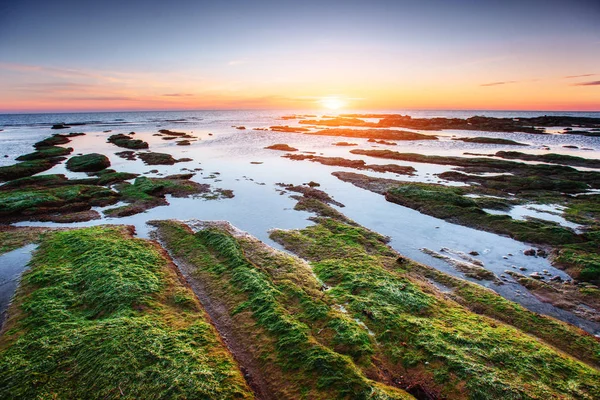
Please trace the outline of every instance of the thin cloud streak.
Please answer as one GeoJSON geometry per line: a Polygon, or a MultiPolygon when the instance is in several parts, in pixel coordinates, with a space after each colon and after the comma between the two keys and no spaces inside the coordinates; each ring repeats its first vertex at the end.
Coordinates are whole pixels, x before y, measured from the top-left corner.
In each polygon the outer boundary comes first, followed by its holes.
{"type": "Polygon", "coordinates": [[[479,86],[486,87],[495,86],[511,84],[518,83],[518,81],[501,81],[497,82],[493,82],[484,84],[482,84],[479,86]]]}
{"type": "Polygon", "coordinates": [[[166,97],[190,97],[194,96],[194,94],[188,93],[171,93],[167,94],[164,94],[161,96],[166,97]]]}
{"type": "Polygon", "coordinates": [[[573,84],[573,86],[600,86],[600,81],[591,81],[587,82],[584,82],[573,84]]]}
{"type": "Polygon", "coordinates": [[[581,78],[585,77],[589,77],[599,75],[597,74],[593,73],[591,74],[573,75],[569,76],[565,76],[564,79],[581,78]]]}

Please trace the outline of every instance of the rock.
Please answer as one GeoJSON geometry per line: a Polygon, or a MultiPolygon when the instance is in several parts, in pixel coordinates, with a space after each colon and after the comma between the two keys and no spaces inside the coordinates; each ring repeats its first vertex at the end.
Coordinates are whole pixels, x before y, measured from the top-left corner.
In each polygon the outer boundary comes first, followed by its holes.
{"type": "Polygon", "coordinates": [[[136,160],[136,153],[133,151],[130,150],[126,151],[122,151],[114,154],[124,159],[131,161],[136,160]]]}
{"type": "Polygon", "coordinates": [[[544,258],[548,256],[547,252],[546,251],[542,249],[538,249],[536,253],[536,254],[538,257],[542,257],[544,258]]]}
{"type": "Polygon", "coordinates": [[[188,140],[181,140],[176,142],[176,144],[179,146],[187,146],[191,145],[191,142],[188,140]]]}
{"type": "Polygon", "coordinates": [[[470,250],[469,255],[475,256],[479,256],[480,254],[479,252],[475,251],[471,251],[470,250]]]}
{"type": "Polygon", "coordinates": [[[396,263],[400,265],[404,265],[408,263],[409,261],[406,257],[400,256],[396,259],[396,263]]]}
{"type": "Polygon", "coordinates": [[[170,154],[164,153],[160,153],[149,152],[145,153],[138,153],[138,157],[143,160],[146,165],[174,165],[177,161],[170,154]]]}
{"type": "Polygon", "coordinates": [[[541,280],[545,278],[537,272],[534,272],[529,275],[529,276],[534,279],[539,280],[541,280]]]}
{"type": "Polygon", "coordinates": [[[527,269],[526,267],[521,267],[523,266],[519,267],[519,270],[524,271],[528,270],[527,269]]]}
{"type": "Polygon", "coordinates": [[[526,256],[535,256],[536,254],[536,250],[532,248],[526,250],[522,253],[526,256]]]}
{"type": "Polygon", "coordinates": [[[298,151],[298,149],[290,146],[286,144],[275,144],[264,148],[267,149],[277,150],[284,151],[298,151]]]}
{"type": "Polygon", "coordinates": [[[149,146],[147,142],[138,139],[134,140],[130,136],[122,134],[115,134],[117,135],[112,135],[106,140],[110,143],[112,143],[119,147],[131,149],[147,149],[149,146]]]}
{"type": "Polygon", "coordinates": [[[561,277],[557,275],[552,277],[551,276],[550,281],[555,282],[561,282],[563,281],[561,277]]]}
{"type": "Polygon", "coordinates": [[[59,123],[61,124],[56,124],[52,125],[51,129],[57,130],[60,129],[67,129],[71,127],[66,125],[63,123],[59,123]]]}
{"type": "Polygon", "coordinates": [[[359,145],[357,143],[341,142],[335,142],[337,143],[333,143],[333,145],[338,146],[355,146],[359,145]]]}
{"type": "Polygon", "coordinates": [[[96,153],[91,153],[85,155],[72,157],[67,161],[66,166],[68,170],[75,172],[95,172],[100,171],[107,168],[111,165],[110,160],[104,155],[96,153]]]}
{"type": "Polygon", "coordinates": [[[312,181],[310,181],[310,182],[306,184],[310,187],[319,187],[320,185],[319,183],[312,181]]]}

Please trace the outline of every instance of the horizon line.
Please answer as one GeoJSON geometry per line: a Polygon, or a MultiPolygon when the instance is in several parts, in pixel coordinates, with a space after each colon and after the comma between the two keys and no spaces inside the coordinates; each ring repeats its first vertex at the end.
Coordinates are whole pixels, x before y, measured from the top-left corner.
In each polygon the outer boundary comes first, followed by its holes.
{"type": "Polygon", "coordinates": [[[348,114],[362,112],[370,112],[377,111],[381,112],[404,111],[446,111],[463,112],[472,111],[515,112],[545,112],[558,113],[562,112],[569,113],[600,113],[600,109],[596,110],[573,110],[563,109],[557,110],[545,109],[498,109],[492,108],[488,109],[472,108],[392,108],[388,109],[380,108],[351,109],[347,110],[331,110],[308,108],[309,109],[295,108],[227,108],[213,109],[209,108],[201,109],[147,109],[137,110],[133,109],[119,110],[100,110],[50,111],[37,111],[33,110],[27,111],[8,111],[0,110],[0,115],[25,115],[48,114],[88,114],[111,113],[140,113],[163,112],[224,112],[228,111],[232,112],[251,111],[294,111],[296,112],[301,111],[324,112],[338,114],[348,114]]]}

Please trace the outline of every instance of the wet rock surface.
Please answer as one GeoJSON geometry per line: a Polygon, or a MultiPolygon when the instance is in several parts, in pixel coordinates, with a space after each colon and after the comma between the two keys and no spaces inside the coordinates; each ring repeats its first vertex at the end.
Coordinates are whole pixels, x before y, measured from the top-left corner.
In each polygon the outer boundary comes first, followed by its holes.
{"type": "Polygon", "coordinates": [[[66,164],[67,169],[74,172],[95,172],[100,171],[107,168],[111,165],[110,160],[105,155],[97,153],[91,153],[86,155],[78,156],[74,156],[69,159],[66,164]]]}

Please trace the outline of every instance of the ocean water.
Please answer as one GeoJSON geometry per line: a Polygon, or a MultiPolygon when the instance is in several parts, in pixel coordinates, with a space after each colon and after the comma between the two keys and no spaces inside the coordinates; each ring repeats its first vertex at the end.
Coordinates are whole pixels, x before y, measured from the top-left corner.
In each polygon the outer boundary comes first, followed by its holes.
{"type": "MultiPolygon", "coordinates": [[[[309,213],[292,210],[296,202],[286,193],[282,194],[279,183],[301,184],[311,181],[318,182],[323,190],[345,205],[340,211],[368,228],[390,237],[392,246],[406,256],[457,276],[465,277],[446,263],[421,252],[422,247],[438,251],[444,247],[463,252],[477,251],[486,268],[499,276],[507,269],[524,266],[528,273],[546,270],[567,279],[565,272],[552,268],[547,259],[523,256],[523,251],[531,246],[508,238],[449,223],[385,201],[384,197],[358,188],[331,175],[335,171],[345,171],[414,182],[457,184],[440,180],[436,175],[452,167],[402,162],[396,164],[411,165],[418,170],[415,176],[375,173],[281,158],[284,153],[264,148],[275,143],[285,143],[302,151],[327,156],[363,160],[370,164],[387,164],[391,161],[350,154],[351,149],[387,148],[396,151],[443,155],[461,155],[465,152],[489,154],[501,150],[515,150],[511,146],[477,144],[450,140],[457,137],[481,136],[507,138],[531,145],[517,150],[538,154],[553,152],[600,159],[600,138],[557,134],[545,135],[467,131],[422,132],[438,136],[438,141],[401,141],[395,146],[373,144],[364,139],[319,136],[256,130],[274,125],[297,125],[299,120],[282,120],[282,116],[294,114],[333,115],[321,112],[297,110],[293,111],[191,111],[0,115],[0,165],[11,165],[19,155],[30,152],[34,143],[54,133],[85,132],[86,136],[76,137],[67,145],[74,148],[73,154],[96,152],[106,154],[117,171],[141,173],[145,176],[158,177],[200,168],[193,180],[218,188],[234,190],[235,198],[218,200],[167,198],[170,204],[125,218],[108,218],[77,224],[60,224],[25,221],[16,225],[53,226],[83,226],[109,223],[134,225],[139,237],[148,237],[151,228],[145,222],[156,219],[174,219],[226,220],[276,248],[281,248],[269,239],[269,230],[301,228],[311,224],[309,213]],[[123,150],[105,141],[110,134],[135,132],[135,138],[148,141],[151,151],[169,153],[176,158],[190,158],[194,161],[178,163],[172,166],[146,166],[140,160],[130,161],[119,158],[115,153],[123,150]],[[154,135],[161,128],[189,133],[199,138],[190,146],[180,146],[154,135]],[[54,123],[81,124],[65,130],[50,130],[54,123]],[[339,141],[356,142],[356,147],[340,147],[332,144],[339,141]],[[563,146],[578,146],[574,150],[563,146]]],[[[535,311],[551,315],[577,325],[593,333],[600,333],[600,325],[584,321],[576,315],[539,301],[518,284],[509,278],[507,283],[499,286],[487,281],[478,282],[535,311]]],[[[421,117],[466,117],[477,115],[504,117],[550,115],[571,115],[600,117],[600,113],[503,112],[491,111],[417,111],[383,110],[379,113],[391,112],[421,117]]],[[[545,213],[523,207],[517,213],[520,219],[528,215],[568,223],[554,213],[545,213]]],[[[81,178],[86,174],[68,172],[62,163],[43,174],[56,173],[81,178]]]]}

